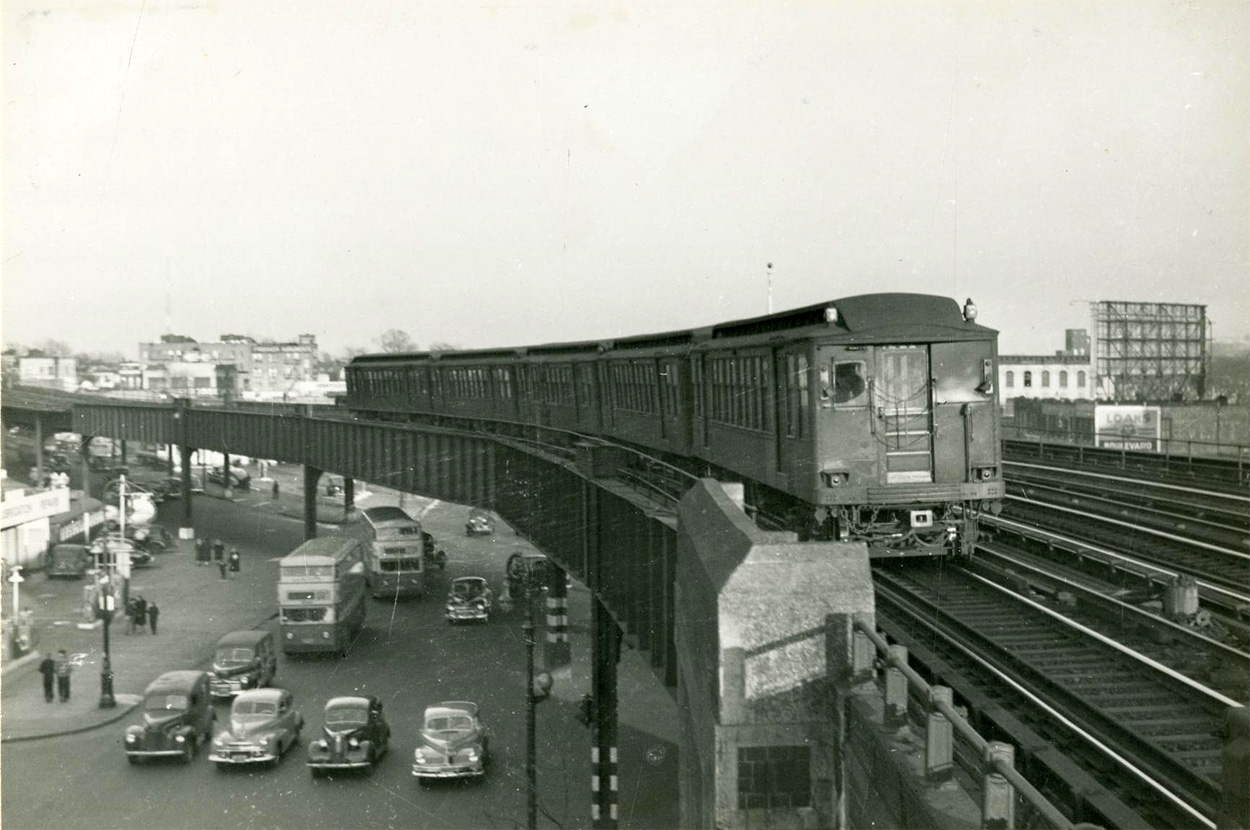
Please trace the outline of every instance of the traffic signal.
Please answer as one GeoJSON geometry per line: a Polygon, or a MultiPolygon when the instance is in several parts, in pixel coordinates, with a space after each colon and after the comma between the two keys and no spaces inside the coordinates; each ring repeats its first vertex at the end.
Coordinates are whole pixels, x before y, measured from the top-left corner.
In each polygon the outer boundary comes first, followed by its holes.
{"type": "Polygon", "coordinates": [[[589,727],[595,718],[596,708],[594,698],[589,694],[583,694],[578,704],[578,711],[576,715],[577,719],[585,726],[589,727]]]}

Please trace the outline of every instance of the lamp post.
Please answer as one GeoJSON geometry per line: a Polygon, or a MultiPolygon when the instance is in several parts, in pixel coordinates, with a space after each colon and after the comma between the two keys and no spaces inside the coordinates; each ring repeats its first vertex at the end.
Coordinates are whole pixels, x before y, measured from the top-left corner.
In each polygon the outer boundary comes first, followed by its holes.
{"type": "Polygon", "coordinates": [[[526,765],[527,787],[527,830],[536,830],[537,812],[536,729],[536,705],[549,696],[553,681],[549,672],[543,672],[536,677],[534,673],[535,626],[534,619],[534,599],[535,575],[528,567],[521,581],[525,595],[526,619],[522,626],[526,648],[526,765]]]}
{"type": "Polygon", "coordinates": [[[111,587],[111,581],[107,573],[100,579],[97,613],[103,624],[103,658],[101,674],[101,694],[98,705],[100,709],[113,708],[117,705],[113,691],[113,673],[111,667],[109,636],[110,624],[113,615],[115,602],[111,587]]]}

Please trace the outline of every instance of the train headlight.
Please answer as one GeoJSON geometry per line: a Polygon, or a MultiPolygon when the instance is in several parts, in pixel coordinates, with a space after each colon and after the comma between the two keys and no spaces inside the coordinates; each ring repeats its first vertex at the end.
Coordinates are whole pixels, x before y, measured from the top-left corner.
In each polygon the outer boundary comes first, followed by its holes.
{"type": "Polygon", "coordinates": [[[992,467],[983,467],[976,472],[980,480],[985,481],[993,479],[996,473],[996,468],[992,467]]]}
{"type": "Polygon", "coordinates": [[[835,488],[849,484],[849,473],[841,471],[822,471],[821,475],[824,480],[824,485],[829,488],[835,488]]]}

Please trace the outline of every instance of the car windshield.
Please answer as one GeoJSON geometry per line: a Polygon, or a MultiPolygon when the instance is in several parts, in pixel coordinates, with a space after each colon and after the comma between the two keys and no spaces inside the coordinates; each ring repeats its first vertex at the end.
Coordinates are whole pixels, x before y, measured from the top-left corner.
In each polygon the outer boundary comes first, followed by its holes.
{"type": "Polygon", "coordinates": [[[431,717],[427,719],[425,728],[427,732],[436,734],[443,733],[457,734],[471,731],[473,727],[472,719],[467,716],[459,715],[431,717]]]}
{"type": "Polygon", "coordinates": [[[250,700],[236,700],[232,709],[232,717],[271,717],[277,713],[277,704],[272,701],[250,700]]]}
{"type": "Polygon", "coordinates": [[[478,597],[483,594],[483,585],[475,581],[470,582],[456,582],[453,586],[453,593],[456,597],[470,599],[478,597]]]}
{"type": "Polygon", "coordinates": [[[170,694],[155,694],[148,697],[145,702],[145,711],[152,712],[185,711],[189,704],[188,697],[184,695],[170,694]]]}
{"type": "Polygon", "coordinates": [[[236,648],[221,648],[216,652],[215,662],[219,664],[238,664],[250,662],[253,659],[254,653],[252,649],[248,648],[234,647],[236,648]]]}
{"type": "Polygon", "coordinates": [[[366,709],[355,706],[342,706],[327,710],[325,714],[325,725],[331,728],[352,725],[362,725],[368,723],[368,714],[366,709]]]}

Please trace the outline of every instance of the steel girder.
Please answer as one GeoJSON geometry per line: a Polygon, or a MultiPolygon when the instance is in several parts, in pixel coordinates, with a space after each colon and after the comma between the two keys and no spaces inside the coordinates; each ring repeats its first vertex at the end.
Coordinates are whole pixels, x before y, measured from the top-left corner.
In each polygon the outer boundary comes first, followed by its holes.
{"type": "Polygon", "coordinates": [[[146,405],[74,404],[74,428],[81,433],[144,442],[163,443],[302,464],[318,475],[327,472],[429,497],[493,509],[562,568],[590,587],[600,598],[626,636],[625,645],[648,651],[657,676],[670,687],[676,684],[676,658],[673,644],[676,518],[610,479],[600,479],[574,462],[485,434],[413,424],[395,424],[313,416],[291,412],[267,413],[146,405]]]}

